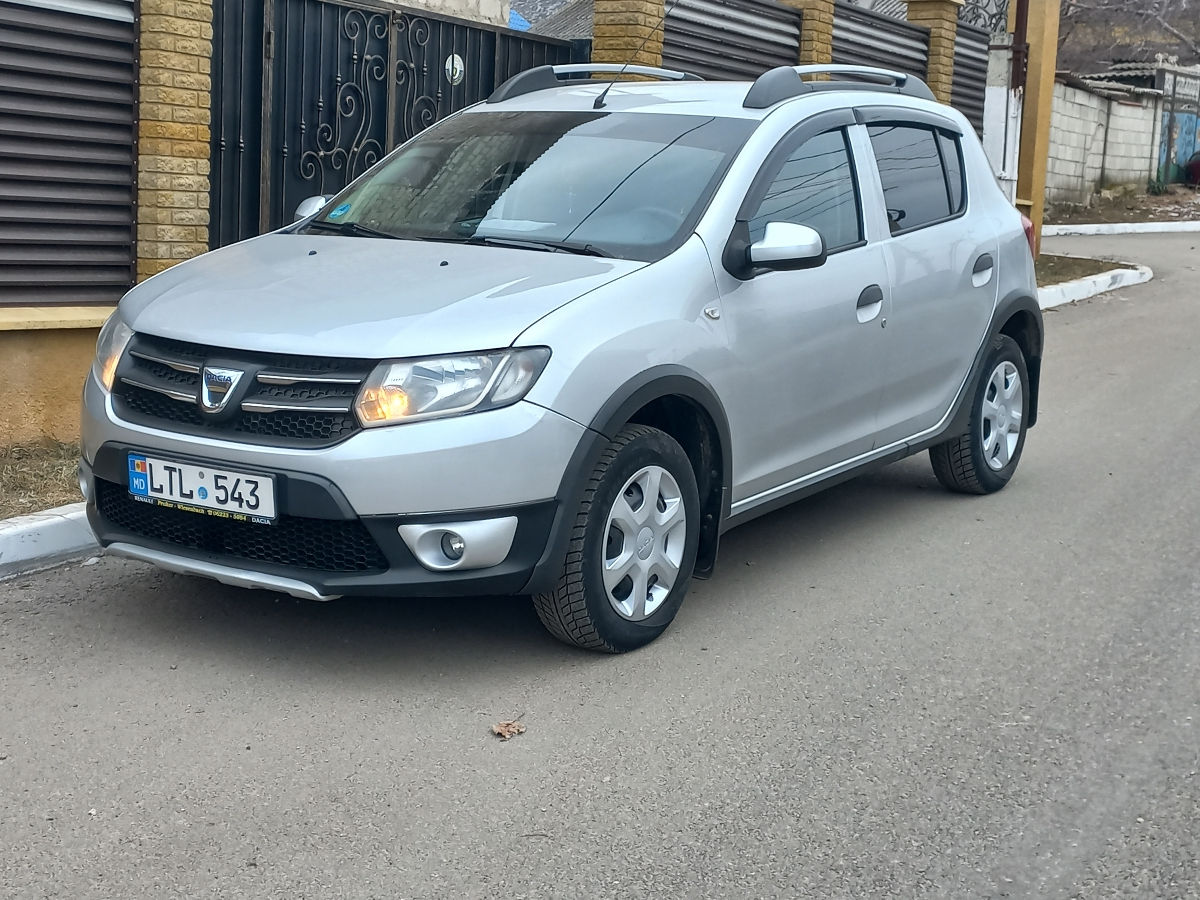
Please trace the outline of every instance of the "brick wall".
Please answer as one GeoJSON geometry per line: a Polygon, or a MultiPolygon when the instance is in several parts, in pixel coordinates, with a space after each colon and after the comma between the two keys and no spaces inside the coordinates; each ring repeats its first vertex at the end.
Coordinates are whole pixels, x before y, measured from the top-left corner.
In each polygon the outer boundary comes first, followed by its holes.
{"type": "Polygon", "coordinates": [[[957,14],[964,0],[908,0],[907,17],[909,22],[929,28],[930,32],[929,57],[926,81],[936,98],[943,103],[950,103],[952,91],[955,46],[957,33],[957,14]]]}
{"type": "Polygon", "coordinates": [[[1046,187],[1046,203],[1088,204],[1096,191],[1123,185],[1143,190],[1158,154],[1157,147],[1160,114],[1158,101],[1149,97],[1138,99],[1109,99],[1081,88],[1058,82],[1054,88],[1046,187]]]}
{"type": "Polygon", "coordinates": [[[212,0],[142,0],[140,22],[141,57],[138,136],[137,209],[137,273],[139,281],[203,252],[208,248],[212,29],[212,0]]]}
{"type": "Polygon", "coordinates": [[[830,64],[832,60],[832,49],[834,14],[834,0],[782,0],[783,4],[802,10],[801,42],[798,63],[805,65],[830,64]]]}
{"type": "Polygon", "coordinates": [[[662,24],[664,13],[664,0],[595,0],[592,55],[592,62],[624,63],[628,62],[643,65],[660,66],[662,58],[662,24]]]}

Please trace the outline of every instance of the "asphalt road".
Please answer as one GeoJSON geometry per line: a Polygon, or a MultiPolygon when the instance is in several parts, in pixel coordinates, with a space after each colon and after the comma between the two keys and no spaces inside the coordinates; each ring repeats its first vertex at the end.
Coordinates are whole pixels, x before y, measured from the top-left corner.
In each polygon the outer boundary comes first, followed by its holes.
{"type": "Polygon", "coordinates": [[[696,585],[674,627],[657,645],[624,657],[591,656],[554,643],[523,601],[305,603],[165,574],[111,558],[0,584],[0,896],[81,898],[254,897],[1200,897],[1200,480],[1190,453],[1200,441],[1200,235],[1047,240],[1047,250],[1110,253],[1152,265],[1155,281],[1049,313],[1042,414],[1011,486],[991,498],[955,497],[939,490],[922,455],[731,532],[716,579],[696,585]],[[488,734],[491,723],[520,715],[529,731],[505,744],[488,734]]]}

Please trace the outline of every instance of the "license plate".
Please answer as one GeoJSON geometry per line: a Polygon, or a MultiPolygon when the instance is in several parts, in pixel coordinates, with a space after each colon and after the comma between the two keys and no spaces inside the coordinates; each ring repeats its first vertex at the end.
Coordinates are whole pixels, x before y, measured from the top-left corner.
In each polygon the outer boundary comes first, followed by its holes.
{"type": "Polygon", "coordinates": [[[255,475],[205,466],[200,466],[133,453],[128,453],[128,486],[130,494],[144,502],[195,513],[241,521],[269,524],[276,516],[274,481],[270,476],[255,475]]]}

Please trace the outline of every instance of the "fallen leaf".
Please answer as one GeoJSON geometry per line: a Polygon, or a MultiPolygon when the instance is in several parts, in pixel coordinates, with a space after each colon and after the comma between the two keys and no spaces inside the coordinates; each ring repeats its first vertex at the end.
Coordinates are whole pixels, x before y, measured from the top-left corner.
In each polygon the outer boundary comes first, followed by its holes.
{"type": "Polygon", "coordinates": [[[492,731],[495,735],[499,736],[502,741],[506,741],[517,735],[525,733],[526,727],[518,720],[513,720],[509,721],[502,721],[492,726],[492,731]]]}

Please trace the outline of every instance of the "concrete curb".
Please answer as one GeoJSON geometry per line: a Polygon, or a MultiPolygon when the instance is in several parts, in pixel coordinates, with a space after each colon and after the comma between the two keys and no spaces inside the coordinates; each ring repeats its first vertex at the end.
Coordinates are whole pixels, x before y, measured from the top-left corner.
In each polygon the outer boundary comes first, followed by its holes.
{"type": "Polygon", "coordinates": [[[1172,222],[1118,223],[1108,223],[1065,225],[1043,225],[1042,236],[1105,235],[1200,232],[1200,221],[1185,221],[1172,222]]]}
{"type": "Polygon", "coordinates": [[[83,503],[77,503],[33,514],[0,521],[0,579],[44,569],[70,558],[101,551],[86,521],[83,503]]]}
{"type": "Polygon", "coordinates": [[[1127,268],[1120,268],[1055,285],[1039,288],[1038,297],[1040,308],[1046,309],[1084,299],[1122,287],[1144,283],[1153,278],[1153,271],[1143,264],[1127,268]]]}

